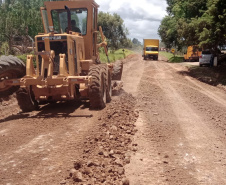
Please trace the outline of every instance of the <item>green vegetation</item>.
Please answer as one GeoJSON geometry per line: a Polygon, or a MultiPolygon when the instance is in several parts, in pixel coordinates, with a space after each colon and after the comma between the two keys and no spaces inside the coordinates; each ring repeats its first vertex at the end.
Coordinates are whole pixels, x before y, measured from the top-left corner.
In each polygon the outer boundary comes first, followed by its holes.
{"type": "Polygon", "coordinates": [[[168,15],[163,19],[159,28],[158,32],[162,40],[165,44],[167,48],[175,47],[179,50],[182,50],[183,46],[198,45],[203,48],[213,49],[213,51],[217,52],[217,47],[226,43],[226,6],[225,0],[189,0],[185,1],[177,0],[167,0],[168,7],[167,8],[168,15]]]}
{"type": "Polygon", "coordinates": [[[104,34],[107,39],[108,45],[112,49],[117,49],[125,47],[132,47],[132,42],[131,40],[127,38],[127,36],[129,33],[127,28],[125,27],[123,19],[117,14],[115,12],[112,16],[110,13],[99,12],[98,17],[98,26],[101,26],[104,34]]]}
{"type": "Polygon", "coordinates": [[[43,6],[43,1],[45,0],[6,0],[1,4],[0,5],[0,18],[1,16],[0,23],[0,46],[2,45],[2,47],[0,47],[0,50],[3,54],[14,54],[13,48],[12,46],[14,43],[15,38],[20,38],[23,36],[28,36],[34,37],[38,32],[42,32],[42,25],[40,13],[40,6],[43,6]],[[2,48],[3,46],[4,44],[4,48],[2,48]]]}
{"type": "MultiPolygon", "coordinates": [[[[123,49],[119,49],[115,51],[112,51],[114,50],[108,52],[109,54],[109,58],[110,62],[113,62],[117,60],[123,59],[129,55],[133,53],[133,51],[126,49],[124,49],[124,52],[122,51],[123,49]]],[[[106,55],[102,50],[100,53],[100,58],[101,62],[107,63],[108,61],[106,55]]]]}
{"type": "Polygon", "coordinates": [[[24,54],[20,55],[17,55],[17,57],[25,63],[26,63],[27,55],[30,55],[28,54],[24,54]]]}
{"type": "MultiPolygon", "coordinates": [[[[40,7],[44,6],[43,2],[49,0],[8,0],[2,1],[0,0],[0,54],[5,54],[5,55],[21,53],[25,53],[28,51],[19,51],[14,48],[13,45],[17,45],[30,46],[32,38],[39,33],[43,33],[43,28],[40,11],[40,7]],[[17,43],[20,42],[20,44],[17,43]]],[[[100,12],[98,16],[98,26],[102,26],[103,31],[107,39],[108,45],[111,49],[115,50],[121,48],[132,48],[133,44],[131,40],[126,37],[129,33],[126,27],[125,27],[123,19],[117,14],[113,14],[108,13],[100,12]]]]}
{"type": "Polygon", "coordinates": [[[175,55],[175,57],[172,53],[166,52],[160,51],[162,52],[159,52],[160,55],[166,57],[168,60],[168,62],[173,63],[178,63],[183,62],[184,58],[184,57],[180,55],[175,55]]]}

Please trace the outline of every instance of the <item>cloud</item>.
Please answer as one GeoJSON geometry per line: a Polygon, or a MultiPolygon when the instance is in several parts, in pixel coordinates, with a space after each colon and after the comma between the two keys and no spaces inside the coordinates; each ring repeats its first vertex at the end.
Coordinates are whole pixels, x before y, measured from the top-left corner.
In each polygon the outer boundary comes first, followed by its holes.
{"type": "Polygon", "coordinates": [[[158,28],[162,19],[166,14],[166,7],[167,5],[165,0],[96,0],[96,1],[100,6],[100,11],[119,14],[124,21],[125,25],[128,29],[130,34],[129,36],[132,40],[132,38],[136,38],[141,41],[145,38],[159,38],[158,34],[157,33],[158,28]]]}

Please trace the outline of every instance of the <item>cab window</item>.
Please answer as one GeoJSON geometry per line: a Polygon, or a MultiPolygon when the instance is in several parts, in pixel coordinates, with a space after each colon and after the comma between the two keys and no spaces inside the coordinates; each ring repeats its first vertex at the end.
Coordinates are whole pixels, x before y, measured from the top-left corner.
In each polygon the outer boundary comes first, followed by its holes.
{"type": "MultiPolygon", "coordinates": [[[[72,31],[79,32],[83,35],[86,35],[87,31],[87,9],[83,8],[78,8],[80,9],[70,9],[71,13],[71,19],[72,31]]],[[[59,33],[63,33],[67,32],[68,26],[68,21],[67,12],[64,8],[64,10],[53,10],[51,11],[53,23],[54,29],[55,32],[59,33]]]]}
{"type": "Polygon", "coordinates": [[[146,47],[146,51],[158,51],[158,47],[146,47]]]}

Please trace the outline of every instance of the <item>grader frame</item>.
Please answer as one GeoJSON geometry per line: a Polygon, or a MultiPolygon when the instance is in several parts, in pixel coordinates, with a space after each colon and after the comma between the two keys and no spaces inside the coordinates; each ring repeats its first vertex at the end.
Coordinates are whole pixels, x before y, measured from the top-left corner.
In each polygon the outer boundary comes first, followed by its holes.
{"type": "Polygon", "coordinates": [[[72,1],[64,1],[46,2],[44,3],[45,7],[40,8],[45,33],[39,33],[35,38],[35,55],[28,55],[26,65],[26,75],[21,78],[12,79],[0,74],[0,94],[2,89],[13,86],[20,86],[21,90],[17,92],[18,103],[23,111],[30,111],[37,107],[38,102],[47,101],[60,101],[71,100],[79,98],[85,99],[89,99],[91,107],[96,108],[104,108],[106,101],[110,102],[111,90],[111,81],[113,68],[113,64],[101,64],[98,51],[98,47],[104,47],[107,57],[107,43],[100,26],[99,30],[101,34],[102,43],[97,44],[97,20],[98,6],[94,0],[74,0],[72,1]],[[82,29],[81,33],[72,31],[71,19],[75,19],[78,23],[76,24],[82,29]],[[36,58],[36,69],[33,62],[36,58]],[[29,103],[24,103],[25,100],[29,103]]]}

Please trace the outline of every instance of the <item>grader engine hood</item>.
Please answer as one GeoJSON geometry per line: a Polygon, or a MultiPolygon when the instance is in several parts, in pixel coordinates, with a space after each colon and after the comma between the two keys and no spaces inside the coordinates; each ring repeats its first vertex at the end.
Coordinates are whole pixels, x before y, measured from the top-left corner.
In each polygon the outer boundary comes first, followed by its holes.
{"type": "Polygon", "coordinates": [[[36,40],[35,38],[36,44],[36,60],[38,61],[39,65],[39,70],[42,76],[45,78],[47,77],[47,71],[49,71],[49,67],[52,68],[51,71],[52,72],[48,72],[48,76],[51,76],[55,74],[58,74],[59,70],[59,58],[60,54],[67,54],[67,36],[65,35],[43,35],[41,36],[36,36],[36,40]],[[48,63],[50,59],[46,59],[51,56],[49,55],[52,53],[50,64],[51,63],[53,64],[50,67],[48,63]],[[46,62],[44,61],[49,60],[46,62]]]}
{"type": "Polygon", "coordinates": [[[67,36],[63,35],[56,35],[52,36],[39,36],[37,37],[37,41],[44,41],[45,38],[49,38],[50,41],[63,41],[61,40],[66,41],[67,40],[67,36]]]}
{"type": "Polygon", "coordinates": [[[67,43],[67,36],[63,35],[55,35],[53,36],[37,36],[36,39],[37,46],[36,44],[37,52],[39,52],[46,51],[47,47],[46,49],[45,43],[45,39],[48,39],[50,43],[50,49],[55,51],[55,53],[58,52],[54,49],[56,49],[60,50],[62,47],[66,47],[67,43]]]}
{"type": "Polygon", "coordinates": [[[51,35],[51,34],[40,35],[36,36],[36,55],[37,53],[36,59],[39,63],[39,67],[42,72],[41,65],[44,53],[42,52],[44,51],[47,53],[54,50],[53,72],[53,75],[58,75],[62,68],[67,68],[67,73],[62,71],[61,75],[79,75],[81,72],[81,60],[84,60],[85,56],[84,44],[84,40],[82,36],[78,34],[73,32],[72,34],[55,34],[51,35]],[[65,62],[64,67],[60,66],[60,54],[64,54],[65,56],[65,62]]]}

